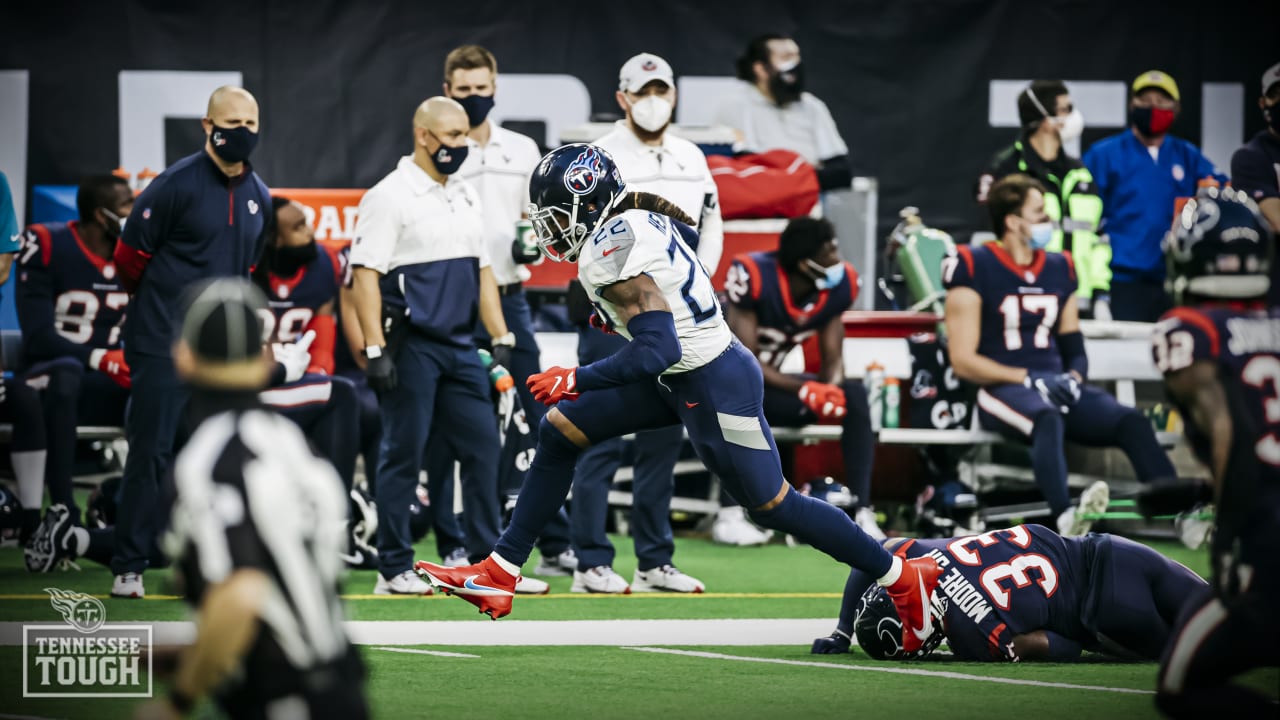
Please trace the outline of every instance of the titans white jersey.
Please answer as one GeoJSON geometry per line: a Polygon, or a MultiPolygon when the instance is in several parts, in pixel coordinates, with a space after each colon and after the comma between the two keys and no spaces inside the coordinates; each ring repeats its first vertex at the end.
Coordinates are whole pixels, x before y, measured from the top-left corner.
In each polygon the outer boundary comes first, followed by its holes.
{"type": "Polygon", "coordinates": [[[624,337],[631,339],[624,324],[619,321],[618,308],[600,295],[602,288],[642,274],[649,274],[663,294],[672,312],[682,352],[680,360],[666,370],[663,374],[689,371],[705,365],[720,355],[733,339],[715,295],[709,276],[693,250],[684,242],[679,231],[667,216],[643,210],[628,210],[605,222],[601,229],[584,244],[579,259],[579,278],[594,304],[605,313],[624,337]]]}

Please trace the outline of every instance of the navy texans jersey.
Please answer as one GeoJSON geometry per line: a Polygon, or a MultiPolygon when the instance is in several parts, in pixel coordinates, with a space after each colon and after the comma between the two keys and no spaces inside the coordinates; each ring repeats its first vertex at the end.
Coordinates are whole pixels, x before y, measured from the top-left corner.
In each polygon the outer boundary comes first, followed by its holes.
{"type": "Polygon", "coordinates": [[[910,558],[930,555],[942,569],[937,593],[947,601],[943,622],[949,647],[957,657],[974,661],[1018,660],[1012,644],[1014,636],[1045,629],[1089,646],[1096,644],[1082,619],[1090,567],[1084,539],[1063,538],[1041,525],[1020,525],[975,536],[946,539],[911,540],[895,549],[910,558]]]}
{"type": "Polygon", "coordinates": [[[758,323],[757,338],[757,355],[761,363],[779,367],[790,351],[816,334],[832,319],[840,316],[851,307],[858,293],[858,276],[852,265],[846,262],[844,278],[833,288],[817,292],[810,302],[800,307],[795,306],[786,274],[779,264],[776,251],[736,256],[728,271],[725,287],[730,301],[734,306],[756,313],[758,323]]]}
{"type": "Polygon", "coordinates": [[[1061,311],[1078,286],[1070,254],[1035,251],[1030,265],[1020,267],[999,243],[991,242],[976,248],[960,246],[956,255],[943,260],[943,280],[946,288],[968,287],[977,292],[982,299],[981,324],[978,353],[999,363],[1028,369],[1061,372],[1063,368],[1056,341],[1061,311]]]}
{"type": "MultiPolygon", "coordinates": [[[[1257,462],[1259,479],[1280,488],[1280,308],[1249,310],[1227,308],[1197,309],[1178,307],[1165,314],[1155,327],[1152,340],[1153,359],[1157,368],[1162,374],[1175,372],[1202,360],[1216,363],[1231,407],[1237,440],[1254,444],[1252,456],[1257,462]]],[[[1200,460],[1212,468],[1212,451],[1207,429],[1197,427],[1191,414],[1182,409],[1188,440],[1200,460]]]]}
{"type": "Polygon", "coordinates": [[[26,230],[22,247],[18,255],[19,268],[16,301],[19,319],[24,335],[24,359],[27,364],[68,356],[76,357],[87,364],[94,349],[114,349],[120,347],[122,325],[130,297],[120,284],[113,262],[92,253],[77,234],[78,221],[68,223],[34,224],[26,230]]]}
{"type": "Polygon", "coordinates": [[[269,312],[263,312],[264,328],[264,341],[268,343],[289,343],[298,340],[305,332],[320,308],[329,302],[336,301],[342,277],[342,270],[338,256],[329,246],[317,243],[317,257],[298,271],[293,277],[285,278],[270,272],[266,291],[269,312]]]}

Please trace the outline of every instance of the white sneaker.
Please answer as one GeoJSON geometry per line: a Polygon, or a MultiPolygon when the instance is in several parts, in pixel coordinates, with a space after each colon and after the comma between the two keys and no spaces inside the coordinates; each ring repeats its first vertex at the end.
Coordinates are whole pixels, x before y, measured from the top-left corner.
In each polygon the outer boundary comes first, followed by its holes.
{"type": "Polygon", "coordinates": [[[373,594],[378,595],[433,595],[433,589],[411,570],[407,570],[387,580],[379,571],[373,594]]]}
{"type": "Polygon", "coordinates": [[[1090,516],[1104,513],[1109,505],[1109,487],[1105,481],[1098,480],[1094,483],[1081,494],[1078,505],[1073,508],[1069,508],[1058,517],[1057,522],[1059,533],[1064,536],[1079,536],[1089,533],[1094,520],[1080,517],[1081,515],[1090,516]]]}
{"type": "Polygon", "coordinates": [[[1209,538],[1214,525],[1212,505],[1198,505],[1191,510],[1177,515],[1174,521],[1175,529],[1182,543],[1191,550],[1198,550],[1209,538]]]}
{"type": "Polygon", "coordinates": [[[578,564],[576,555],[572,549],[568,549],[558,555],[550,558],[542,556],[533,574],[542,576],[555,577],[569,576],[577,570],[578,564]]]}
{"type": "Polygon", "coordinates": [[[771,539],[772,531],[759,529],[747,520],[744,508],[739,506],[721,508],[718,512],[711,533],[713,541],[720,544],[743,546],[763,545],[771,539]]]}
{"type": "Polygon", "coordinates": [[[877,541],[885,540],[887,536],[883,531],[878,524],[875,510],[869,507],[862,507],[857,510],[854,516],[854,521],[868,536],[877,541]]]}
{"type": "Polygon", "coordinates": [[[623,577],[618,574],[609,566],[598,566],[583,572],[575,570],[571,593],[631,594],[631,588],[623,577]]]}
{"type": "Polygon", "coordinates": [[[527,578],[522,576],[517,581],[514,592],[518,594],[535,595],[543,595],[549,593],[549,585],[545,582],[532,577],[527,578]]]}
{"type": "Polygon", "coordinates": [[[467,552],[464,548],[457,548],[442,559],[442,565],[453,568],[466,566],[470,564],[469,558],[467,552]]]}
{"type": "Polygon", "coordinates": [[[114,577],[111,593],[112,597],[127,598],[136,598],[140,599],[145,597],[145,592],[142,574],[129,572],[114,577]]]}
{"type": "Polygon", "coordinates": [[[651,592],[660,591],[697,594],[705,592],[705,585],[699,580],[682,572],[672,565],[666,565],[646,571],[635,570],[631,587],[634,592],[651,592]]]}

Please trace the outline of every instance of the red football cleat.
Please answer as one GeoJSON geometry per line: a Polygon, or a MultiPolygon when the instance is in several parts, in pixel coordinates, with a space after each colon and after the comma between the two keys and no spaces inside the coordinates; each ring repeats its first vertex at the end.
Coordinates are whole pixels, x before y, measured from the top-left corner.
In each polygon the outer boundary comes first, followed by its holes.
{"type": "Polygon", "coordinates": [[[456,595],[478,607],[481,613],[489,615],[491,619],[496,620],[509,614],[518,577],[512,576],[500,567],[489,557],[480,563],[454,568],[423,561],[415,563],[414,570],[429,583],[449,595],[456,595]]]}
{"type": "Polygon", "coordinates": [[[903,561],[903,567],[899,579],[886,589],[897,610],[902,623],[902,648],[904,652],[913,652],[921,649],[923,642],[931,634],[932,626],[929,610],[931,596],[937,586],[942,571],[934,559],[926,556],[903,561]]]}

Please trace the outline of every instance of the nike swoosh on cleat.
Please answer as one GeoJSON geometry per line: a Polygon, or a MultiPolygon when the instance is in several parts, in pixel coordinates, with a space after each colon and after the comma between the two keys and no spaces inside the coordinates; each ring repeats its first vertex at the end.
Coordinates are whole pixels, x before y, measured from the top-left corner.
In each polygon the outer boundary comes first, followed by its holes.
{"type": "Polygon", "coordinates": [[[929,599],[929,595],[926,590],[922,575],[918,580],[923,612],[922,625],[919,629],[913,628],[912,631],[919,640],[923,641],[929,637],[930,633],[929,613],[928,609],[930,605],[929,599]]]}
{"type": "Polygon", "coordinates": [[[469,576],[464,580],[462,587],[468,590],[485,593],[492,593],[504,595],[511,595],[511,592],[502,589],[476,583],[475,579],[481,576],[477,574],[469,576]]]}

